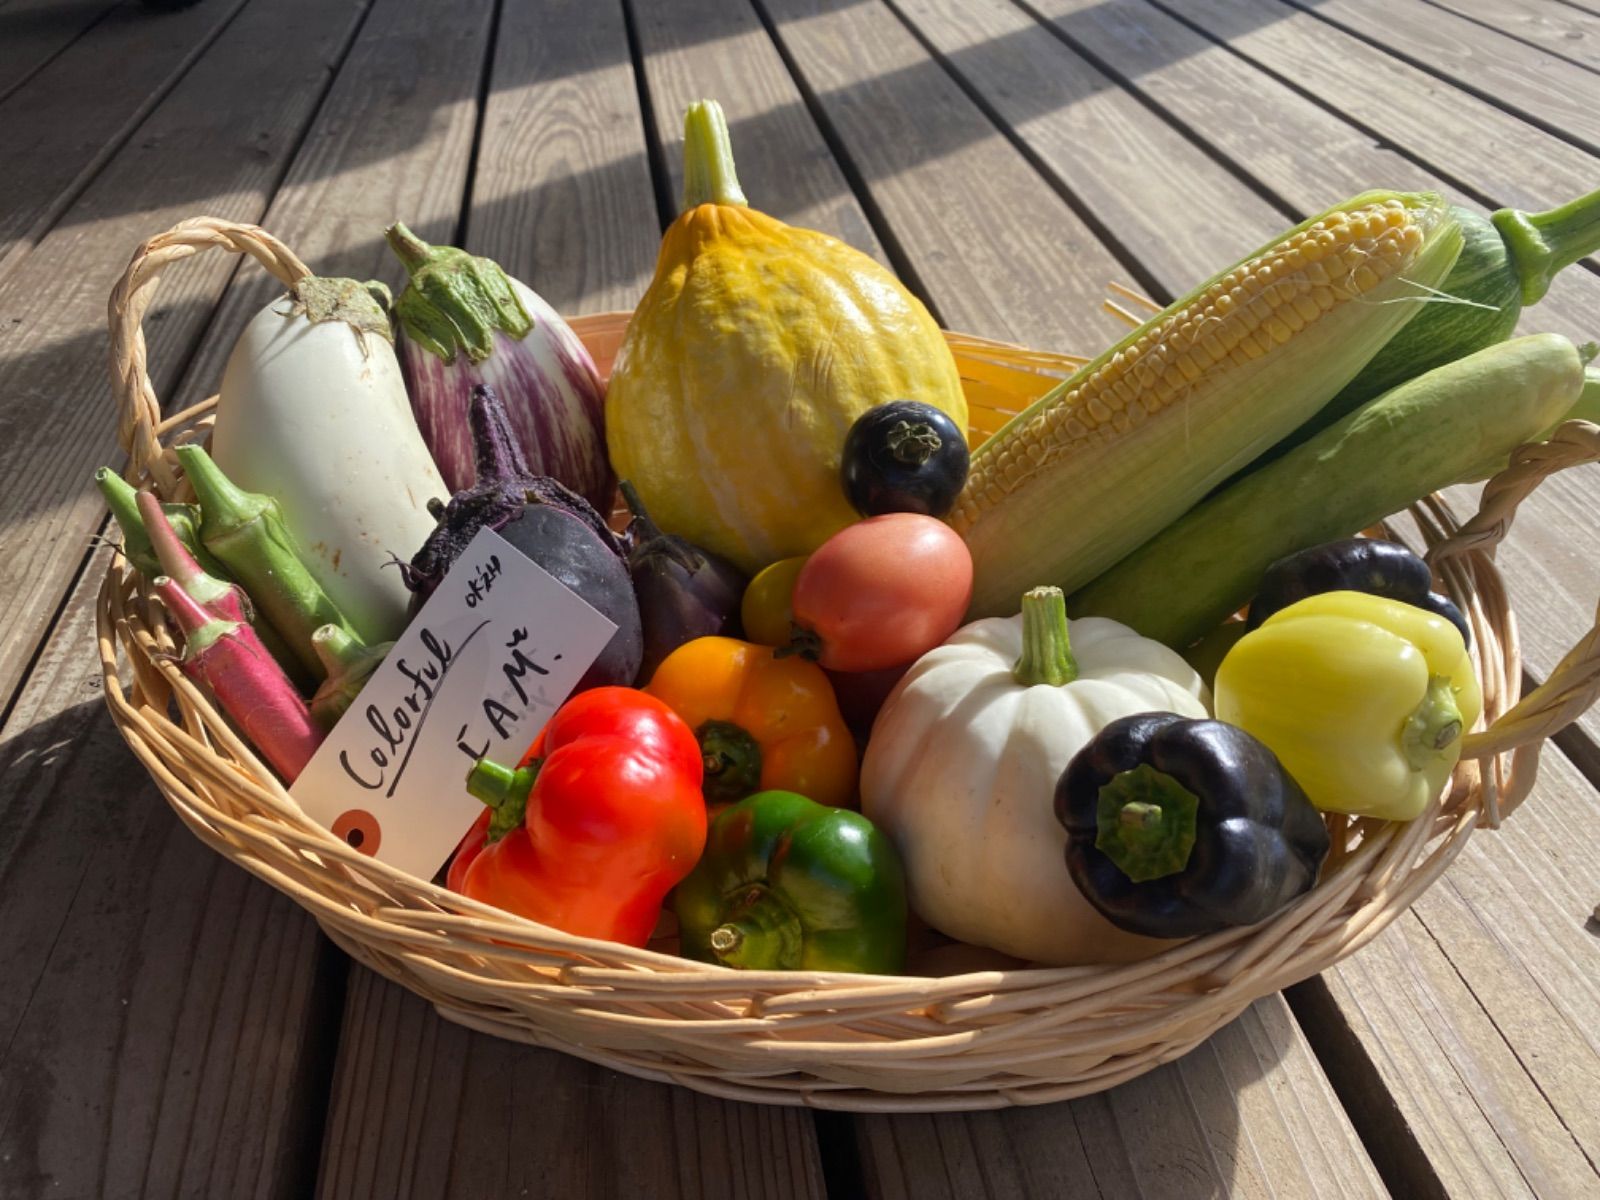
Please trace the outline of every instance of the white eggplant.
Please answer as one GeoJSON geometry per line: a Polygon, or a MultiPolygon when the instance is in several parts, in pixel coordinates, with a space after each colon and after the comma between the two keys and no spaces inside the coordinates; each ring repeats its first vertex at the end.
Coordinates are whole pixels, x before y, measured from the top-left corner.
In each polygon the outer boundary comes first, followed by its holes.
{"type": "Polygon", "coordinates": [[[601,513],[611,512],[615,488],[604,437],[604,389],[593,361],[580,339],[548,303],[492,261],[452,247],[432,247],[398,223],[386,231],[386,239],[408,271],[411,280],[394,305],[399,331],[399,351],[418,427],[452,493],[467,489],[476,481],[468,408],[473,387],[487,384],[505,404],[514,435],[533,473],[554,478],[584,497],[601,513]]]}
{"type": "Polygon", "coordinates": [[[213,436],[213,459],[241,488],[275,497],[308,569],[367,645],[394,639],[405,626],[410,595],[392,562],[412,557],[436,527],[427,502],[450,494],[413,420],[385,306],[373,293],[382,286],[310,276],[254,317],[237,341],[224,372],[213,436]]]}

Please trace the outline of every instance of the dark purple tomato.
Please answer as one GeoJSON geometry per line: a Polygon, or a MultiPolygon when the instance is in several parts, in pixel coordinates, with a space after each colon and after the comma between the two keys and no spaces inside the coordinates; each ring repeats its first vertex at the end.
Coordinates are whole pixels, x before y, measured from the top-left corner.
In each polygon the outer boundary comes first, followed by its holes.
{"type": "Polygon", "coordinates": [[[966,480],[969,466],[969,453],[964,433],[946,413],[930,405],[914,401],[891,401],[868,410],[856,420],[847,435],[842,453],[841,478],[847,499],[864,517],[903,511],[941,518],[950,511],[966,480]]]}

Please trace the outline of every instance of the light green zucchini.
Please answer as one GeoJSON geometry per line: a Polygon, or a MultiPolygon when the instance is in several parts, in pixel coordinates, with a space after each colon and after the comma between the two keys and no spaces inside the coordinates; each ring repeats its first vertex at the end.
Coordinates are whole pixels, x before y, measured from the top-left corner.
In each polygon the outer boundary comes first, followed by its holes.
{"type": "Polygon", "coordinates": [[[1259,469],[1198,506],[1072,596],[1067,603],[1072,616],[1099,615],[1119,620],[1147,636],[1181,648],[1203,635],[1250,599],[1265,568],[1286,554],[1364,529],[1432,492],[1481,473],[1487,464],[1504,464],[1513,448],[1550,428],[1574,407],[1585,386],[1584,358],[1572,343],[1560,335],[1540,334],[1495,344],[1392,389],[1279,459],[1259,469]]]}

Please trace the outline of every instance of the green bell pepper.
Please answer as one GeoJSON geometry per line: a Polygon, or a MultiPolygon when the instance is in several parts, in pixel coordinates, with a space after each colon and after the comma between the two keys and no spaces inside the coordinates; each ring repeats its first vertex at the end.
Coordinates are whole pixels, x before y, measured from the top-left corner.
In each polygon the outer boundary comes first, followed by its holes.
{"type": "Polygon", "coordinates": [[[726,808],[712,822],[701,862],[674,892],[673,905],[679,921],[684,956],[741,969],[794,969],[891,974],[902,971],[906,955],[907,907],[903,869],[893,844],[860,813],[822,805],[790,791],[762,791],[726,808]]]}

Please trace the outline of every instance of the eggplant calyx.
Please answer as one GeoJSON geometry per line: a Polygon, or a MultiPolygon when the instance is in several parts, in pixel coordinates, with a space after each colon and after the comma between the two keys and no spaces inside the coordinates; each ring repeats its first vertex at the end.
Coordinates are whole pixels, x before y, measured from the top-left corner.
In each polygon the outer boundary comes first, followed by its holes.
{"type": "Polygon", "coordinates": [[[302,316],[313,325],[331,321],[343,322],[354,330],[364,355],[367,351],[365,335],[373,335],[393,344],[394,335],[389,313],[393,298],[387,286],[377,281],[357,281],[352,279],[305,276],[290,287],[290,316],[302,316]]]}
{"type": "Polygon", "coordinates": [[[535,324],[506,273],[497,263],[456,248],[430,246],[398,221],[385,231],[385,238],[410,275],[410,282],[393,307],[408,336],[446,363],[454,363],[457,354],[464,351],[471,362],[481,362],[493,352],[495,331],[501,331],[518,341],[526,337],[535,324]]]}
{"type": "Polygon", "coordinates": [[[619,482],[619,489],[632,516],[628,532],[632,544],[627,557],[631,568],[637,568],[655,558],[667,558],[692,577],[707,565],[707,559],[687,540],[663,533],[649,515],[632,483],[625,480],[619,482]]]}

